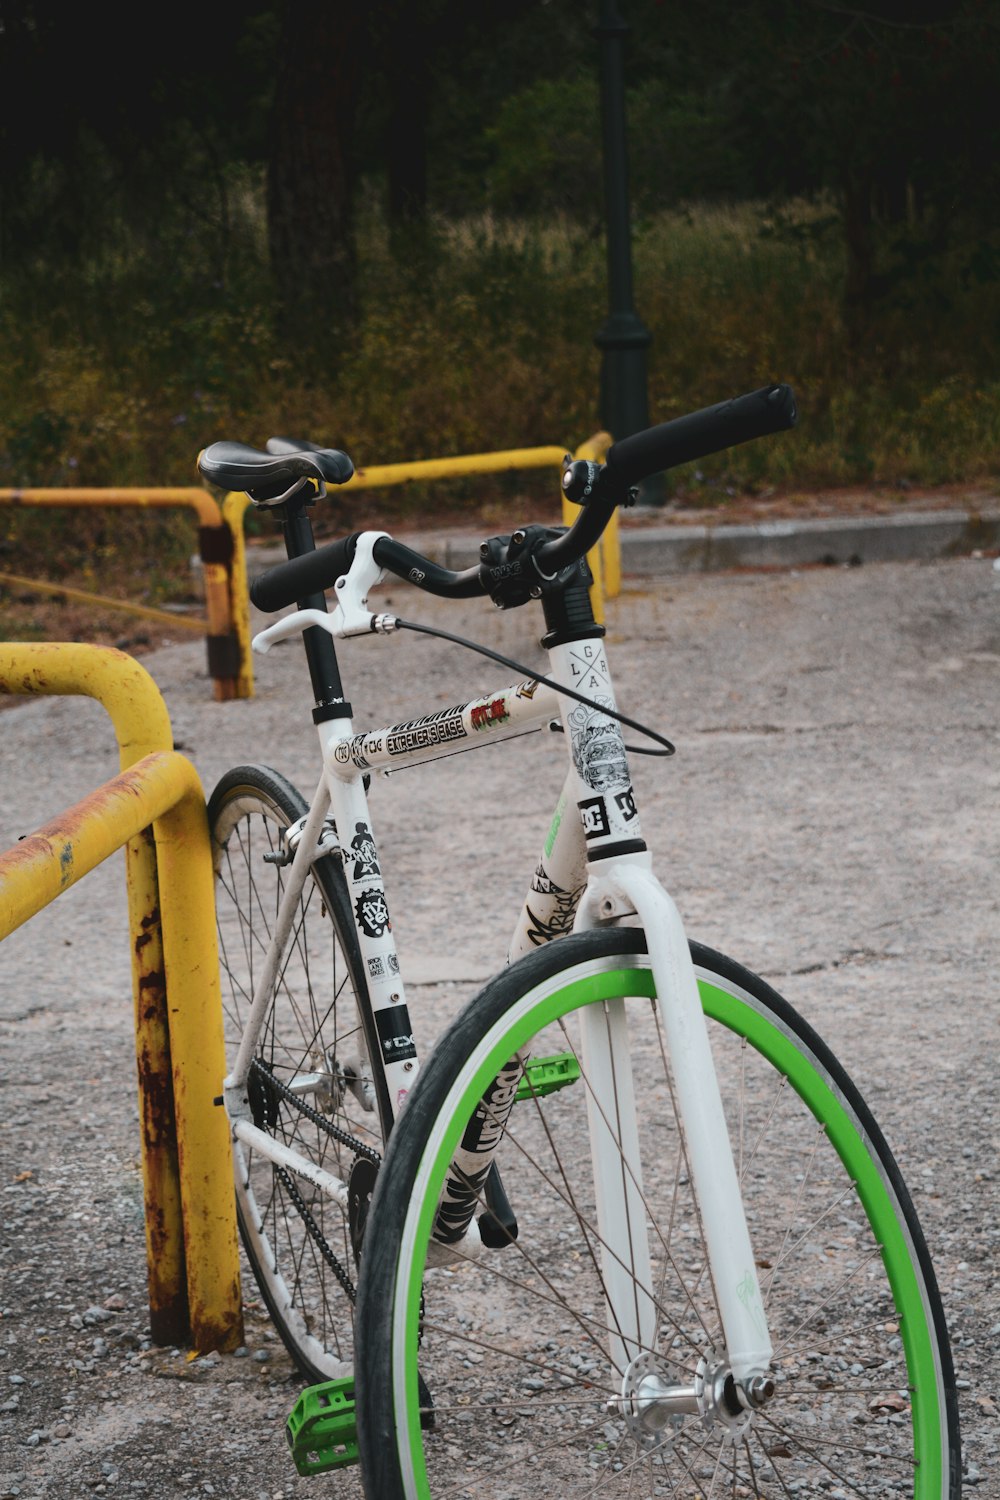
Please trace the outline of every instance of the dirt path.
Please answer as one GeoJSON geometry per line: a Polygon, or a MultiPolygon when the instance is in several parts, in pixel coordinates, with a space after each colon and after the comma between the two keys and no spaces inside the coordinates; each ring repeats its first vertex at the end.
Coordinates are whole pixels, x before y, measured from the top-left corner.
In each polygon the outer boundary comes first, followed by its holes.
{"type": "MultiPolygon", "coordinates": [[[[910,1181],[939,1272],[962,1386],[969,1478],[981,1496],[998,1496],[997,1098],[1000,943],[1000,576],[986,559],[773,575],[681,577],[651,589],[628,588],[609,614],[610,653],[623,709],[667,732],[679,745],[674,761],[634,766],[645,832],[692,933],[762,972],[797,1004],[846,1063],[874,1107],[910,1181]]],[[[285,1453],[282,1426],[298,1385],[247,1284],[247,1352],[197,1360],[148,1344],[122,868],[116,856],[0,947],[0,1251],[0,1497],[116,1495],[358,1498],[356,1477],[299,1481],[285,1453]]],[[[373,802],[414,1016],[427,1036],[503,958],[509,928],[562,778],[547,739],[536,735],[490,757],[456,757],[446,791],[438,770],[417,770],[376,785],[373,802]]],[[[272,760],[308,793],[315,781],[315,753],[298,647],[283,646],[259,662],[253,702],[212,703],[200,641],[163,648],[145,659],[170,708],[176,737],[209,788],[229,764],[272,760]]],[[[88,701],[37,700],[2,716],[0,727],[0,846],[4,848],[117,771],[117,754],[104,711],[88,701]]],[[[446,706],[493,684],[494,672],[442,643],[400,638],[353,649],[345,670],[357,720],[381,723],[446,706]]],[[[504,616],[387,591],[398,609],[540,664],[535,624],[524,611],[504,616]]]]}

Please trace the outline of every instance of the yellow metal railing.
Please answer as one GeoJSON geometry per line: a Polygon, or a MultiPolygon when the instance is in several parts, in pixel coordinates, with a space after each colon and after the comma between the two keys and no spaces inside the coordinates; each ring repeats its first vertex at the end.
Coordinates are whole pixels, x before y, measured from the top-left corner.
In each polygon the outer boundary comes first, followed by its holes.
{"type": "Polygon", "coordinates": [[[71,598],[100,607],[124,609],[143,617],[166,621],[181,629],[194,629],[206,634],[209,675],[213,678],[214,697],[221,702],[239,696],[239,643],[231,625],[231,600],[245,592],[245,573],[237,582],[232,575],[233,538],[216,500],[204,488],[192,487],[54,488],[0,489],[0,505],[14,507],[132,507],[145,508],[186,507],[194,511],[198,520],[198,539],[204,579],[206,616],[204,621],[188,619],[123,601],[4,573],[0,579],[13,585],[71,598]]]}
{"type": "MultiPolygon", "coordinates": [[[[0,581],[105,607],[122,608],[141,616],[170,621],[175,627],[207,633],[208,661],[215,699],[248,698],[254,694],[245,544],[243,522],[250,500],[244,493],[228,493],[219,504],[208,491],[195,487],[135,488],[40,488],[0,489],[0,505],[150,507],[189,506],[199,519],[199,549],[205,578],[206,620],[195,620],[62,586],[0,573],[0,581]]],[[[343,491],[390,487],[406,483],[526,469],[560,467],[566,450],[552,445],[374,466],[357,470],[343,491]]],[[[592,595],[596,619],[604,620],[604,599],[615,597],[620,590],[620,552],[616,516],[598,546],[587,556],[594,576],[592,595]]],[[[602,431],[577,448],[574,457],[601,461],[612,438],[602,431]]],[[[563,520],[569,525],[578,509],[563,498],[563,520]]]]}
{"type": "Polygon", "coordinates": [[[203,791],[193,766],[174,750],[167,709],[148,672],[122,652],[78,644],[32,644],[0,646],[0,693],[86,695],[101,702],[112,718],[119,745],[121,773],[0,856],[0,939],[9,934],[121,846],[125,847],[139,1090],[151,1326],[154,1340],[161,1343],[191,1341],[198,1350],[235,1347],[243,1337],[228,1127],[223,1111],[214,1105],[225,1071],[211,857],[203,791]]]}

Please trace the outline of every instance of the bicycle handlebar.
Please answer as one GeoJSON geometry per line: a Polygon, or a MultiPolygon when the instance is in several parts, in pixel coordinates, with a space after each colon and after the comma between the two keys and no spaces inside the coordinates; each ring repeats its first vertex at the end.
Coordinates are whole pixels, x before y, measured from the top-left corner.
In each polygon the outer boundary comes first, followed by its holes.
{"type": "MultiPolygon", "coordinates": [[[[334,585],[349,569],[354,557],[359,533],[354,533],[304,555],[276,566],[254,579],[249,590],[252,603],[263,612],[272,613],[334,585]]],[[[481,596],[484,592],[477,567],[454,573],[392,538],[383,535],[374,543],[373,554],[379,565],[402,579],[415,583],[424,591],[450,598],[469,598],[481,596]]]]}
{"type": "MultiPolygon", "coordinates": [[[[582,510],[568,530],[542,543],[531,558],[540,579],[554,578],[562,570],[578,561],[597,543],[617,505],[627,501],[629,487],[658,472],[765,435],[792,428],[798,420],[794,395],[789,385],[775,384],[662,424],[616,442],[609,448],[605,465],[573,465],[564,472],[564,480],[576,468],[585,467],[589,477],[582,510]]],[[[249,597],[258,609],[270,614],[333,586],[352,564],[359,532],[276,566],[252,581],[249,597]]],[[[472,598],[487,592],[487,584],[476,567],[458,573],[445,568],[389,537],[379,537],[373,548],[374,561],[391,573],[441,597],[472,598]]]]}
{"type": "Polygon", "coordinates": [[[797,413],[794,395],[788,384],[776,384],[675,419],[618,441],[611,446],[606,457],[606,469],[617,484],[629,486],[661,471],[762,436],[791,428],[796,423],[797,413]]]}

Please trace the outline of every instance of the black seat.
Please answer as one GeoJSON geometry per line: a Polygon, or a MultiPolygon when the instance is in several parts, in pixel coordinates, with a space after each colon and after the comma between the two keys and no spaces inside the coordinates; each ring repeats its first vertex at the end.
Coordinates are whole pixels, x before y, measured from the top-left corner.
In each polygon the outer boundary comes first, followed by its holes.
{"type": "Polygon", "coordinates": [[[310,478],[338,485],[348,482],[354,472],[354,466],[348,455],[338,450],[316,448],[310,445],[292,446],[293,440],[277,440],[288,450],[276,453],[261,451],[240,443],[225,441],[213,443],[199,454],[198,469],[207,482],[227,490],[245,491],[258,499],[275,497],[289,490],[301,478],[310,478]]]}

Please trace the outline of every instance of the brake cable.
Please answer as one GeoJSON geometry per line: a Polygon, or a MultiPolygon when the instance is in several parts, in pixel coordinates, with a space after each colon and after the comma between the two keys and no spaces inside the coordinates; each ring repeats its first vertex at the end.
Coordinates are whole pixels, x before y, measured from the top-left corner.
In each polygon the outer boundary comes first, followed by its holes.
{"type": "Polygon", "coordinates": [[[625,749],[630,753],[667,757],[675,754],[675,746],[664,736],[614,709],[597,703],[571,688],[545,676],[517,661],[481,644],[441,629],[413,622],[394,616],[394,628],[405,629],[437,638],[470,650],[574,700],[583,705],[609,717],[651,739],[660,748],[626,745],[625,749]]]}

